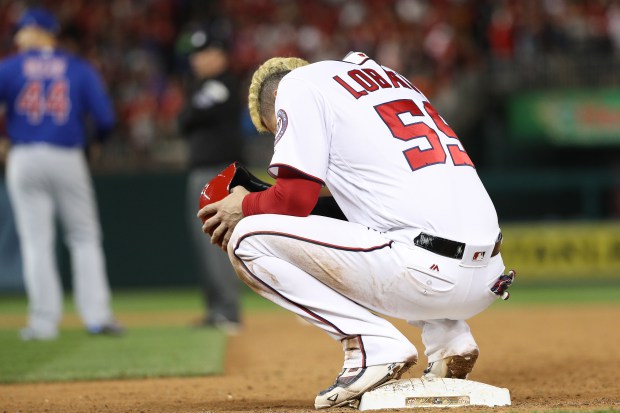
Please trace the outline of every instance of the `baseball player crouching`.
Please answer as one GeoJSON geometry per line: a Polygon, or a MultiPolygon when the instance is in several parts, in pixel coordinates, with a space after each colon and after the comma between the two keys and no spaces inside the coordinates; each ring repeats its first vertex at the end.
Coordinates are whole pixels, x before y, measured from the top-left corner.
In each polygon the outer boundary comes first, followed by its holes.
{"type": "Polygon", "coordinates": [[[202,230],[211,235],[211,241],[226,249],[238,276],[257,293],[300,316],[343,344],[344,365],[334,384],[316,395],[316,409],[347,405],[360,398],[363,393],[400,376],[418,360],[417,349],[400,331],[376,313],[405,320],[421,329],[429,365],[424,374],[428,377],[466,378],[478,356],[478,347],[465,320],[486,309],[512,281],[512,275],[503,277],[504,265],[499,251],[501,236],[496,210],[460,141],[424,95],[404,77],[361,53],[351,53],[342,61],[326,61],[310,64],[298,58],[272,58],[255,71],[248,96],[253,123],[259,131],[275,134],[274,154],[268,171],[277,181],[266,191],[251,193],[237,185],[225,199],[200,209],[198,216],[206,219],[202,230]],[[309,214],[323,187],[327,187],[346,216],[346,221],[309,214]]]}

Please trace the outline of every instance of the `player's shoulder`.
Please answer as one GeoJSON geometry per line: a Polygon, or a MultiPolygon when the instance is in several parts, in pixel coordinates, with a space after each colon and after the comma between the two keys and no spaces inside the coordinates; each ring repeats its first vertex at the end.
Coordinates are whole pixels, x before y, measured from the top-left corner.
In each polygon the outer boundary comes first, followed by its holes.
{"type": "Polygon", "coordinates": [[[80,68],[83,67],[89,67],[90,65],[87,60],[77,55],[71,51],[63,48],[58,48],[53,50],[53,57],[57,59],[61,59],[66,62],[67,66],[75,68],[76,67],[80,68]]]}
{"type": "Polygon", "coordinates": [[[325,81],[342,72],[351,70],[364,65],[378,65],[370,57],[363,53],[359,52],[351,52],[340,60],[324,60],[301,67],[294,70],[282,79],[297,79],[310,82],[318,82],[325,81]]]}
{"type": "Polygon", "coordinates": [[[5,68],[9,68],[18,65],[20,65],[24,58],[24,54],[20,53],[16,53],[18,54],[13,54],[6,57],[0,60],[0,67],[5,68]]]}
{"type": "Polygon", "coordinates": [[[343,66],[341,65],[346,65],[347,63],[337,60],[324,60],[326,61],[321,61],[297,68],[287,75],[285,78],[310,79],[316,77],[321,77],[328,73],[336,71],[343,66]]]}
{"type": "Polygon", "coordinates": [[[91,64],[85,59],[67,50],[60,49],[56,51],[56,56],[66,60],[68,65],[71,65],[75,67],[82,68],[90,68],[91,64]]]}
{"type": "Polygon", "coordinates": [[[0,82],[5,83],[10,83],[14,82],[16,78],[18,78],[21,72],[21,68],[23,64],[23,54],[13,54],[0,60],[0,82]]]}
{"type": "Polygon", "coordinates": [[[323,94],[325,91],[325,85],[338,73],[342,70],[342,65],[348,64],[341,61],[334,60],[321,61],[297,68],[292,71],[283,78],[280,84],[280,88],[290,90],[295,93],[299,93],[303,91],[314,94],[323,94]]]}

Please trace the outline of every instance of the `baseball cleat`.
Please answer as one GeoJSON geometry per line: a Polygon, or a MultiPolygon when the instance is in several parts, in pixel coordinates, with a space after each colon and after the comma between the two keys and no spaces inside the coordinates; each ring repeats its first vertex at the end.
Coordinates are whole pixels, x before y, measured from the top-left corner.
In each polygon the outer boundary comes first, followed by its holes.
{"type": "Polygon", "coordinates": [[[364,368],[345,368],[337,378],[335,383],[330,387],[322,391],[316,396],[315,403],[315,409],[321,409],[342,406],[353,403],[360,398],[362,394],[379,386],[391,380],[396,380],[415,363],[408,362],[396,362],[388,364],[372,366],[364,368]]]}
{"type": "Polygon", "coordinates": [[[215,328],[224,332],[229,335],[236,335],[240,333],[242,326],[239,321],[231,320],[224,316],[219,314],[210,315],[196,324],[196,327],[202,327],[215,328]]]}
{"type": "Polygon", "coordinates": [[[125,329],[116,322],[112,322],[107,324],[95,326],[91,326],[87,327],[87,331],[90,335],[107,336],[117,337],[121,336],[125,334],[125,329]]]}
{"type": "Polygon", "coordinates": [[[55,340],[58,336],[58,331],[54,330],[47,331],[35,329],[31,327],[26,327],[20,330],[19,335],[22,341],[46,341],[55,340]]]}
{"type": "Polygon", "coordinates": [[[470,352],[462,355],[451,356],[431,363],[430,362],[422,377],[423,378],[442,378],[465,379],[472,370],[479,354],[479,350],[474,350],[470,352]]]}

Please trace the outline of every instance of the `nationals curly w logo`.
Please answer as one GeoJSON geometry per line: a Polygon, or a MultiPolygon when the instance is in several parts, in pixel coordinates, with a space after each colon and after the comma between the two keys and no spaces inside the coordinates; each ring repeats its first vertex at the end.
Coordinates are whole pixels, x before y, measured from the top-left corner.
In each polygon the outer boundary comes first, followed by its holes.
{"type": "Polygon", "coordinates": [[[274,147],[278,142],[286,131],[288,124],[288,116],[286,112],[282,109],[280,109],[277,113],[276,136],[275,135],[274,147]]]}

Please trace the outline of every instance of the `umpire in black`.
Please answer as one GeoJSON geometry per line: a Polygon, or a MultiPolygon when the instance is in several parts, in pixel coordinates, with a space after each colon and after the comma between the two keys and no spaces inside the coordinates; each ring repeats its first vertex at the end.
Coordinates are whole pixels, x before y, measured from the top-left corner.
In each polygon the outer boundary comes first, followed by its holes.
{"type": "Polygon", "coordinates": [[[217,327],[232,334],[240,328],[239,288],[238,279],[234,272],[226,254],[216,246],[212,245],[201,229],[201,221],[196,219],[199,195],[204,185],[228,165],[235,161],[242,161],[243,138],[240,128],[241,100],[239,79],[230,71],[230,58],[229,54],[230,34],[225,22],[214,22],[189,32],[184,40],[190,44],[189,61],[193,75],[190,87],[186,94],[186,102],[178,120],[179,130],[188,141],[189,151],[189,173],[187,191],[187,214],[197,255],[206,308],[206,313],[199,325],[217,327]]]}

